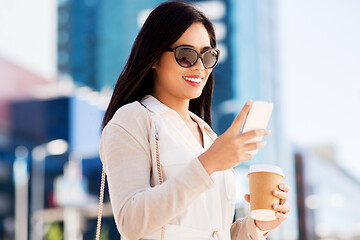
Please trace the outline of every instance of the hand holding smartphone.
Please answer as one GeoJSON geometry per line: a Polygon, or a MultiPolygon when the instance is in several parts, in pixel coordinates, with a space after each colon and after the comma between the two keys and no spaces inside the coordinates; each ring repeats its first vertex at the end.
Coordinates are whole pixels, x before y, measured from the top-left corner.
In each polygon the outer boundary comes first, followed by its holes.
{"type": "MultiPolygon", "coordinates": [[[[244,124],[242,132],[243,133],[253,130],[260,129],[266,129],[272,113],[273,107],[273,103],[269,102],[261,101],[254,101],[249,112],[244,124]]],[[[257,137],[248,141],[247,143],[258,142],[262,140],[262,137],[257,137]]],[[[257,153],[258,150],[252,150],[254,151],[249,151],[248,153],[253,155],[257,153]]]]}

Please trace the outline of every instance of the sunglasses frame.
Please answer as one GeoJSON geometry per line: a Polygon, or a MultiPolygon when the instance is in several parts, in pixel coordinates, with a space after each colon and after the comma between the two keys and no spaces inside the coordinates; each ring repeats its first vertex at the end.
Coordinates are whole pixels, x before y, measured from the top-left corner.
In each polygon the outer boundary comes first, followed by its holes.
{"type": "Polygon", "coordinates": [[[195,48],[188,46],[181,45],[174,48],[169,48],[166,50],[164,51],[173,52],[174,52],[174,56],[176,61],[181,67],[186,68],[190,68],[194,66],[200,58],[205,69],[209,69],[213,68],[217,65],[219,58],[220,54],[220,50],[216,48],[211,48],[206,50],[202,53],[199,53],[195,48]],[[178,58],[176,57],[178,49],[190,49],[194,51],[197,55],[197,58],[193,65],[187,66],[182,66],[179,62],[178,58]],[[208,51],[212,51],[210,50],[216,51],[218,55],[217,56],[216,61],[213,66],[209,67],[205,67],[203,57],[208,51]]]}

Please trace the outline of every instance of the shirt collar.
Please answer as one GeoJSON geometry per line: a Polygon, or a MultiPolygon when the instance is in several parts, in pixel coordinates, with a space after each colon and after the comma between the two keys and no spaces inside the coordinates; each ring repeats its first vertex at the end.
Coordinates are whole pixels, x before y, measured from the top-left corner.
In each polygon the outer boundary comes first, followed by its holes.
{"type": "Polygon", "coordinates": [[[142,104],[151,111],[158,114],[162,114],[166,112],[174,112],[174,110],[170,108],[151,95],[147,95],[141,100],[141,104],[142,104]]]}

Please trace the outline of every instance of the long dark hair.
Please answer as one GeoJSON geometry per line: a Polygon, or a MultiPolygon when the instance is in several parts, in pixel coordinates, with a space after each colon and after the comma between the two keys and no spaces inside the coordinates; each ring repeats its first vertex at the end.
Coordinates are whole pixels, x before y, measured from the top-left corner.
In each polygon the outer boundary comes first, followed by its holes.
{"type": "MultiPolygon", "coordinates": [[[[119,108],[124,105],[135,101],[139,101],[146,95],[152,93],[154,81],[152,71],[152,67],[166,49],[168,49],[173,43],[177,41],[190,25],[196,22],[201,22],[204,26],[209,34],[211,47],[216,47],[216,40],[213,26],[210,20],[201,12],[189,4],[181,2],[165,2],[160,5],[151,12],[141,29],[134,43],[128,60],[116,83],[113,94],[103,120],[102,127],[104,128],[119,108]]],[[[190,100],[188,109],[200,117],[212,127],[211,112],[211,105],[214,83],[213,71],[209,76],[200,97],[190,100]]]]}

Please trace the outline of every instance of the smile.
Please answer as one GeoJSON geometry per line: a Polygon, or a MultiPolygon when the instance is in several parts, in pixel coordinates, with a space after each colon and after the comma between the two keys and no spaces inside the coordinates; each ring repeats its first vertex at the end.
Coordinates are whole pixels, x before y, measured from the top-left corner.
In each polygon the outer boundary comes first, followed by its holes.
{"type": "Polygon", "coordinates": [[[196,83],[200,83],[201,82],[201,78],[195,77],[197,78],[193,77],[186,77],[184,76],[183,78],[188,81],[196,83]]]}

